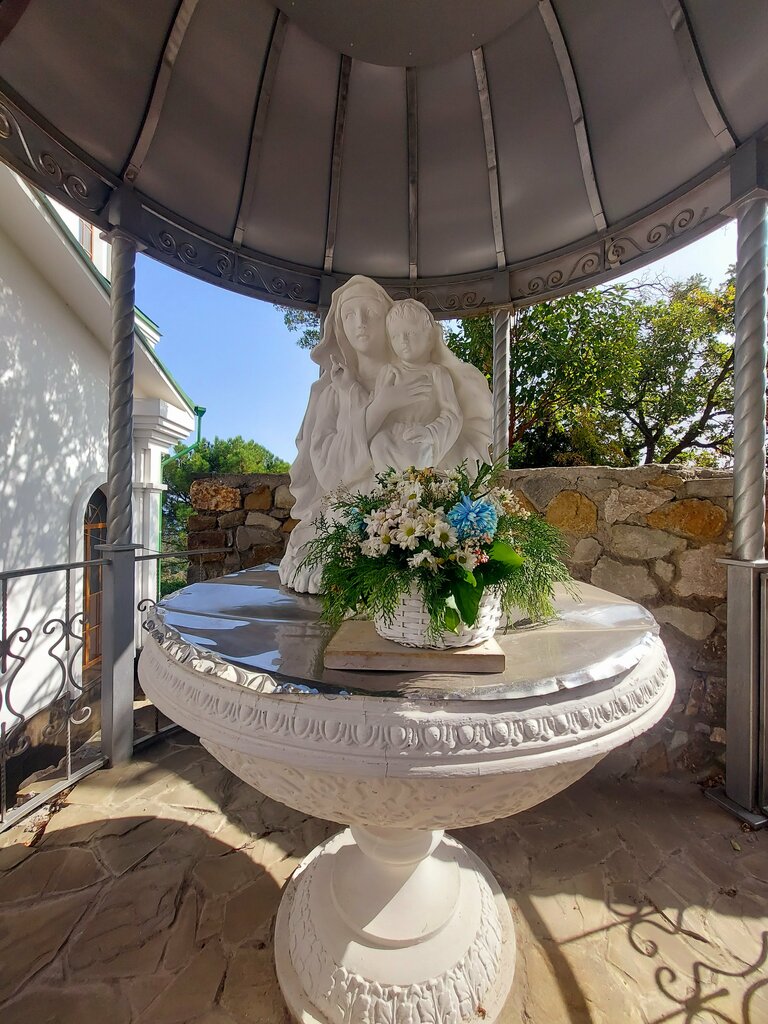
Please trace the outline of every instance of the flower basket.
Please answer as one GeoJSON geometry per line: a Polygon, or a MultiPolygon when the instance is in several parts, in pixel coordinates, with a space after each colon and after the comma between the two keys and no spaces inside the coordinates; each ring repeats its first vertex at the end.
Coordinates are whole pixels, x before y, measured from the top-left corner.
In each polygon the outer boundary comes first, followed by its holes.
{"type": "Polygon", "coordinates": [[[369,616],[380,636],[407,646],[443,649],[476,645],[496,633],[503,615],[520,614],[537,622],[553,614],[554,584],[571,580],[563,559],[567,547],[561,534],[541,517],[522,508],[515,495],[501,484],[502,461],[494,465],[481,464],[471,476],[464,464],[449,472],[429,468],[382,472],[370,493],[337,492],[328,497],[328,512],[315,521],[316,538],[309,542],[302,567],[320,568],[324,621],[338,626],[351,614],[369,616]]]}
{"type": "Polygon", "coordinates": [[[382,613],[374,616],[373,621],[377,633],[384,638],[411,647],[443,649],[475,646],[494,636],[499,627],[502,616],[501,596],[497,591],[486,590],[480,601],[476,621],[472,627],[462,622],[455,632],[444,630],[436,637],[430,627],[430,614],[417,588],[413,585],[409,592],[401,596],[392,616],[387,616],[382,613]]]}

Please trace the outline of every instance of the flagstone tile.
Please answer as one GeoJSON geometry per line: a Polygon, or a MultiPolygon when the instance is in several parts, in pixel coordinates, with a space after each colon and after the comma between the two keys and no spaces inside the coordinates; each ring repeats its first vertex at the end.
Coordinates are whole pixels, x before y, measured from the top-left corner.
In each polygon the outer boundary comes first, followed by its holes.
{"type": "Polygon", "coordinates": [[[238,893],[230,898],[225,909],[222,933],[225,942],[237,945],[247,940],[258,941],[261,936],[260,928],[276,914],[281,895],[281,889],[270,874],[266,873],[238,893]]]}
{"type": "Polygon", "coordinates": [[[206,1011],[213,1009],[213,1004],[226,969],[226,959],[218,940],[211,940],[174,978],[170,985],[147,1007],[142,1019],[153,1024],[183,1024],[196,1018],[206,1011]]]}
{"type": "MultiPolygon", "coordinates": [[[[290,1024],[274,973],[272,934],[282,887],[304,855],[341,826],[302,814],[258,794],[225,771],[189,737],[186,743],[161,742],[132,764],[96,773],[73,788],[66,804],[35,831],[12,828],[0,841],[0,994],[3,1024],[40,1020],[68,1024],[95,1012],[112,1024],[290,1024]]],[[[747,833],[689,783],[661,779],[620,782],[595,772],[550,801],[516,817],[453,833],[490,866],[508,899],[517,925],[518,959],[513,989],[498,1024],[654,1024],[687,1020],[692,1024],[760,1024],[768,1018],[768,954],[762,938],[768,930],[768,833],[747,833]]]]}
{"type": "Polygon", "coordinates": [[[89,984],[34,988],[12,1003],[4,1007],[2,1014],[3,1024],[31,1024],[37,1022],[44,1024],[79,1024],[88,1020],[107,1021],[111,1024],[131,1024],[132,1018],[129,1004],[123,995],[116,988],[101,984],[89,984]]]}
{"type": "Polygon", "coordinates": [[[152,972],[157,967],[168,937],[166,933],[175,918],[177,896],[183,880],[174,864],[150,868],[141,868],[116,879],[102,896],[70,944],[68,958],[71,969],[90,976],[109,977],[123,977],[152,972]]]}
{"type": "Polygon", "coordinates": [[[290,1017],[281,996],[275,973],[273,955],[269,948],[258,949],[247,947],[237,951],[231,959],[227,973],[220,1004],[240,1024],[290,1024],[290,1017]]]}
{"type": "Polygon", "coordinates": [[[23,983],[56,958],[78,922],[87,910],[91,899],[87,890],[26,905],[0,908],[0,962],[2,966],[0,973],[0,1003],[14,994],[23,983]]]}
{"type": "Polygon", "coordinates": [[[185,894],[170,933],[165,949],[163,959],[163,966],[170,971],[176,971],[188,962],[196,950],[196,934],[199,906],[199,899],[197,893],[193,890],[188,890],[185,894]]]}
{"type": "Polygon", "coordinates": [[[0,904],[88,888],[108,876],[90,850],[75,847],[36,851],[12,870],[4,874],[0,880],[0,904]]]}

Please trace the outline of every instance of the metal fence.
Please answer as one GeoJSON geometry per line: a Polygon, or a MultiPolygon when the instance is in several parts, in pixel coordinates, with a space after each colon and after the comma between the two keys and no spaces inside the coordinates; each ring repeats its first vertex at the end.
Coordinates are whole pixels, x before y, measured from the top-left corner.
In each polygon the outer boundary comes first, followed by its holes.
{"type": "MultiPolygon", "coordinates": [[[[110,557],[0,572],[0,831],[5,830],[108,761],[102,741],[102,696],[110,703],[100,644],[114,626],[108,619],[110,602],[101,603],[102,582],[112,564],[110,557]]],[[[134,743],[137,747],[160,737],[174,727],[142,694],[134,672],[132,701],[120,701],[133,716],[134,743]]],[[[178,584],[205,578],[204,557],[227,549],[208,549],[179,552],[136,554],[136,562],[178,563],[187,570],[178,572],[178,584]]],[[[140,652],[142,624],[160,596],[160,571],[155,593],[141,595],[136,608],[136,657],[140,652]]]]}

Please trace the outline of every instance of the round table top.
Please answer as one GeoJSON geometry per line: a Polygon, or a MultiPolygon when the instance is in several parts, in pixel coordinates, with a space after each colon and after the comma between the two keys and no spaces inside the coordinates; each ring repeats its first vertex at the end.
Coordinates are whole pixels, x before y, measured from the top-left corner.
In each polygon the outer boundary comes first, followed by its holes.
{"type": "Polygon", "coordinates": [[[433,699],[515,699],[549,694],[613,678],[633,668],[657,641],[658,627],[651,613],[637,604],[584,583],[575,583],[573,594],[560,587],[556,593],[557,618],[544,624],[500,631],[496,638],[507,655],[505,671],[491,674],[463,674],[330,670],[323,667],[323,652],[334,630],[320,621],[320,600],[315,596],[296,593],[280,584],[276,566],[262,566],[186,587],[158,603],[145,627],[169,653],[201,670],[263,692],[389,696],[433,699]]]}

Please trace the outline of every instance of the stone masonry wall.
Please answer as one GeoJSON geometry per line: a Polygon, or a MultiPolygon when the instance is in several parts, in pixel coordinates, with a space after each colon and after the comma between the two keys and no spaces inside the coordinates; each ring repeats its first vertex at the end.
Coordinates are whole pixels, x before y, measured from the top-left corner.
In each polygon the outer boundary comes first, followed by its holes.
{"type": "Polygon", "coordinates": [[[719,774],[725,761],[725,669],[726,571],[716,560],[730,554],[733,481],[730,472],[691,467],[654,465],[628,468],[583,467],[509,471],[509,483],[527,507],[536,510],[564,531],[570,546],[569,568],[575,577],[645,605],[657,619],[677,676],[677,699],[661,724],[613,756],[612,763],[651,774],[690,770],[702,778],[719,774]]]}
{"type": "MultiPolygon", "coordinates": [[[[610,758],[611,770],[658,774],[682,771],[708,778],[722,770],[725,753],[725,569],[716,561],[731,551],[732,476],[729,472],[677,466],[654,466],[620,469],[585,467],[509,471],[509,484],[525,504],[562,529],[570,544],[569,568],[575,577],[648,606],[658,620],[677,675],[677,700],[661,724],[610,758]]],[[[189,522],[189,548],[229,547],[229,554],[204,556],[202,575],[209,578],[264,562],[280,560],[293,525],[288,474],[204,478],[192,484],[191,497],[196,513],[189,522]]]]}
{"type": "Polygon", "coordinates": [[[190,549],[229,547],[228,554],[210,554],[202,556],[202,572],[194,565],[190,565],[190,583],[202,577],[208,579],[267,562],[276,562],[282,559],[290,532],[296,524],[290,513],[295,500],[289,490],[289,474],[251,474],[247,475],[226,475],[196,480],[191,485],[190,496],[195,512],[188,522],[188,544],[190,549]]]}

